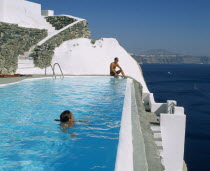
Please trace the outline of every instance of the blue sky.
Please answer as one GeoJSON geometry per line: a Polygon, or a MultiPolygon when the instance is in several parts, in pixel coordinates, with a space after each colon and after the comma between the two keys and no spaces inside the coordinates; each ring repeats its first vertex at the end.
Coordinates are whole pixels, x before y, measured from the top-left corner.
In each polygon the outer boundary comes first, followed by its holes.
{"type": "Polygon", "coordinates": [[[123,47],[129,52],[138,53],[143,50],[156,49],[164,49],[176,52],[197,55],[210,55],[210,0],[32,0],[30,1],[41,3],[43,9],[54,9],[55,14],[68,14],[84,18],[88,20],[90,29],[92,33],[92,37],[90,38],[96,39],[104,37],[111,37],[116,38],[123,47]]]}

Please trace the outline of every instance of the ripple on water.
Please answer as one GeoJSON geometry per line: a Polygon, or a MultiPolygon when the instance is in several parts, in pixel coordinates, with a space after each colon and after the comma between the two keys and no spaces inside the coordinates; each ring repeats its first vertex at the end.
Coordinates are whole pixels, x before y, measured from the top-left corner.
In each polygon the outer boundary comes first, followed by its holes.
{"type": "Polygon", "coordinates": [[[7,170],[85,170],[114,170],[119,134],[121,116],[124,99],[126,80],[106,77],[87,78],[83,77],[80,78],[74,77],[61,80],[50,80],[52,79],[42,80],[26,81],[18,84],[10,85],[0,89],[1,98],[0,111],[0,127],[1,131],[0,136],[1,141],[0,144],[0,168],[7,170]],[[76,119],[82,120],[86,122],[77,122],[74,127],[63,130],[58,122],[55,122],[54,119],[59,118],[59,114],[65,110],[71,110],[74,114],[76,119]]]}

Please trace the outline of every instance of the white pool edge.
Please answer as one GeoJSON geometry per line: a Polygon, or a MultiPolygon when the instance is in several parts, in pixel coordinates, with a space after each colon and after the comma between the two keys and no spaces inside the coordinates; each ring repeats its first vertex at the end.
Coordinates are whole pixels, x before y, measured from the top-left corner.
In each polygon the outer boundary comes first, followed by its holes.
{"type": "Polygon", "coordinates": [[[132,131],[131,104],[131,86],[133,82],[133,80],[129,79],[127,79],[126,89],[125,94],[123,110],[122,115],[120,131],[119,142],[117,152],[117,154],[115,166],[115,171],[133,171],[133,154],[132,131]]]}
{"type": "Polygon", "coordinates": [[[3,87],[9,85],[18,84],[22,82],[35,80],[44,79],[52,79],[52,77],[42,77],[38,78],[30,78],[24,79],[20,81],[12,82],[13,83],[0,84],[0,87],[3,87]]]}
{"type": "MultiPolygon", "coordinates": [[[[52,76],[47,76],[43,77],[35,78],[31,78],[23,79],[23,80],[10,83],[0,84],[0,87],[3,87],[9,85],[18,84],[25,81],[30,81],[44,79],[53,79],[52,76]]],[[[96,75],[92,76],[90,75],[86,76],[82,75],[83,76],[77,75],[73,75],[75,76],[65,76],[65,78],[68,77],[113,77],[111,76],[94,76],[96,75]]],[[[122,79],[124,78],[119,78],[122,79]]],[[[59,77],[58,79],[60,79],[59,77]]]]}

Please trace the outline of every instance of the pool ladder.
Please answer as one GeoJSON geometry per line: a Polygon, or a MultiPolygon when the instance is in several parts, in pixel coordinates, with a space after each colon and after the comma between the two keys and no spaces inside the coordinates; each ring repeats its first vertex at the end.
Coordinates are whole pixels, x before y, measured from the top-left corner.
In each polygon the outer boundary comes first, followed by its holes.
{"type": "MultiPolygon", "coordinates": [[[[50,66],[52,70],[53,74],[52,78],[55,79],[56,79],[55,68],[56,64],[59,68],[61,73],[60,79],[61,77],[63,80],[64,76],[64,75],[60,66],[59,63],[54,63],[53,67],[50,63],[50,66]]],[[[45,67],[45,77],[47,75],[47,71],[45,67]]]]}

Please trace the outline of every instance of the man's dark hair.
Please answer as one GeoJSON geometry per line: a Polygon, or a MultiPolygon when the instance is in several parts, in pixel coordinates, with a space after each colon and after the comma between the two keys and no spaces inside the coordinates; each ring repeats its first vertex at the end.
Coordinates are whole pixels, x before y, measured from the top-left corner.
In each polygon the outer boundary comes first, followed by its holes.
{"type": "Polygon", "coordinates": [[[65,122],[69,121],[70,118],[71,120],[71,112],[69,110],[65,110],[67,111],[62,112],[60,116],[60,120],[61,122],[65,122]]]}
{"type": "Polygon", "coordinates": [[[115,61],[118,60],[118,57],[115,57],[114,59],[115,61]]]}

